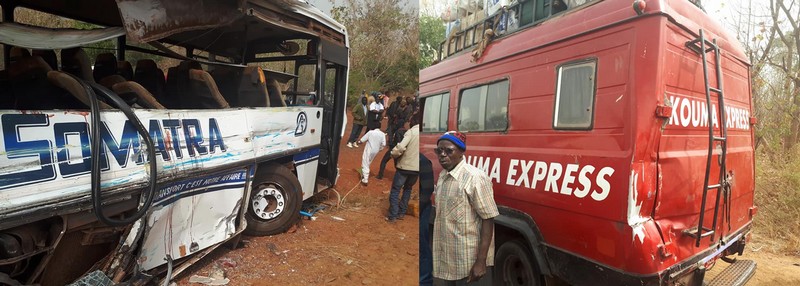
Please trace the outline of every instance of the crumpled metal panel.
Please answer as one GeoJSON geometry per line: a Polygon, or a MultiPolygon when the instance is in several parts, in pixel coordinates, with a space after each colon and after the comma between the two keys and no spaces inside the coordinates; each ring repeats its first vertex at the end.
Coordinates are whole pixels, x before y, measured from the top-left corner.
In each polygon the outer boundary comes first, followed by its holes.
{"type": "Polygon", "coordinates": [[[181,32],[226,25],[243,16],[242,9],[244,0],[231,1],[226,0],[116,0],[122,19],[123,25],[128,34],[128,40],[139,42],[147,42],[160,39],[181,32]]]}
{"type": "Polygon", "coordinates": [[[77,47],[122,36],[126,32],[120,27],[112,27],[100,29],[85,30],[75,29],[53,29],[36,27],[13,23],[0,23],[0,43],[20,47],[36,49],[63,49],[77,47]]]}

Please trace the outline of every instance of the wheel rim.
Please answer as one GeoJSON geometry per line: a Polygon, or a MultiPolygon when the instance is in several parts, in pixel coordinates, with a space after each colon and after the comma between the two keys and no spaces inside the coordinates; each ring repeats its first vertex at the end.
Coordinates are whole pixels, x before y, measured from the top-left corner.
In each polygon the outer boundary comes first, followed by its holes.
{"type": "Polygon", "coordinates": [[[270,220],[275,219],[281,215],[284,211],[286,206],[286,198],[285,193],[279,185],[272,183],[260,185],[253,198],[251,204],[253,212],[257,217],[263,220],[270,220]]]}
{"type": "Polygon", "coordinates": [[[509,255],[505,260],[503,271],[503,280],[510,285],[529,285],[531,278],[526,271],[527,267],[520,257],[516,255],[509,255]]]}

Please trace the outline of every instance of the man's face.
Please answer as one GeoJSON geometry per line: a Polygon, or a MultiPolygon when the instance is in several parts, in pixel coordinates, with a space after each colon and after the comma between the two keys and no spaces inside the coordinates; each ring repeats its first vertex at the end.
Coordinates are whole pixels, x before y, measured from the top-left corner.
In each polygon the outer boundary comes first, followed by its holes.
{"type": "Polygon", "coordinates": [[[436,155],[440,163],[444,169],[448,170],[452,170],[463,158],[463,153],[455,144],[450,141],[446,140],[439,141],[435,150],[436,155]]]}
{"type": "Polygon", "coordinates": [[[401,98],[400,102],[400,106],[403,107],[407,106],[406,105],[406,101],[401,98]]]}
{"type": "Polygon", "coordinates": [[[361,99],[361,103],[364,104],[368,103],[367,102],[367,98],[366,97],[362,97],[361,99]]]}

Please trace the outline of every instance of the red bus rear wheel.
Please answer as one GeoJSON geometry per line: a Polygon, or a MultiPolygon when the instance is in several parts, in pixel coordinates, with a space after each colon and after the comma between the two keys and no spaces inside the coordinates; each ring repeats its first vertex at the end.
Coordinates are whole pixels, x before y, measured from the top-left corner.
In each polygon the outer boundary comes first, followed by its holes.
{"type": "Polygon", "coordinates": [[[503,243],[498,249],[495,256],[494,285],[524,285],[528,286],[539,285],[543,285],[540,271],[536,263],[522,241],[518,240],[511,240],[503,243]]]}

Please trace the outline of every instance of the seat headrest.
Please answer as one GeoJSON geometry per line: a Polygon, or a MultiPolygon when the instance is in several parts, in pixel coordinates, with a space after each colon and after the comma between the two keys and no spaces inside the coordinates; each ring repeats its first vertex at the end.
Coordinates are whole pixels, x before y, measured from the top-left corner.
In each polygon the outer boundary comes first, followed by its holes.
{"type": "Polygon", "coordinates": [[[58,69],[57,57],[55,51],[51,50],[33,50],[32,53],[33,56],[38,56],[42,58],[48,65],[50,65],[51,69],[56,70],[58,69]]]}
{"type": "Polygon", "coordinates": [[[52,70],[48,64],[40,57],[36,56],[30,56],[21,58],[11,64],[8,70],[9,79],[14,80],[23,80],[37,78],[46,78],[46,73],[52,70]]]}
{"type": "Polygon", "coordinates": [[[83,49],[78,47],[76,48],[65,49],[61,51],[62,71],[72,74],[86,81],[94,81],[88,56],[83,49]]]}
{"type": "Polygon", "coordinates": [[[101,53],[96,56],[95,64],[94,65],[93,76],[96,82],[98,82],[104,78],[108,76],[115,75],[117,68],[117,61],[116,56],[112,53],[101,53]]]}
{"type": "Polygon", "coordinates": [[[10,52],[10,56],[12,60],[24,57],[29,57],[31,56],[30,52],[26,49],[21,47],[11,47],[10,52]]]}
{"type": "Polygon", "coordinates": [[[130,62],[126,61],[118,61],[117,66],[117,74],[129,81],[133,80],[134,72],[133,73],[133,68],[130,62]]]}
{"type": "Polygon", "coordinates": [[[154,60],[150,59],[141,59],[143,60],[138,60],[136,64],[136,71],[143,70],[158,69],[157,65],[154,60]]]}

